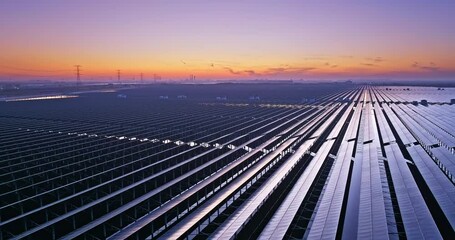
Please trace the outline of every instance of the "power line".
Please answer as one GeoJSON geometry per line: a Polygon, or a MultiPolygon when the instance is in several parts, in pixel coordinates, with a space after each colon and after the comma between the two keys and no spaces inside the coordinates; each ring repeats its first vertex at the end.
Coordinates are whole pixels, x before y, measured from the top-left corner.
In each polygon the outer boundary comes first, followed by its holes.
{"type": "Polygon", "coordinates": [[[53,70],[43,70],[33,69],[21,68],[10,66],[4,65],[0,65],[0,68],[6,69],[19,71],[26,72],[41,72],[45,73],[50,72],[50,73],[55,72],[65,72],[69,71],[69,69],[53,70]]]}
{"type": "Polygon", "coordinates": [[[43,75],[39,74],[21,73],[10,73],[6,72],[5,74],[12,76],[23,77],[28,77],[45,78],[54,78],[58,77],[61,78],[69,76],[66,74],[49,74],[43,75]]]}

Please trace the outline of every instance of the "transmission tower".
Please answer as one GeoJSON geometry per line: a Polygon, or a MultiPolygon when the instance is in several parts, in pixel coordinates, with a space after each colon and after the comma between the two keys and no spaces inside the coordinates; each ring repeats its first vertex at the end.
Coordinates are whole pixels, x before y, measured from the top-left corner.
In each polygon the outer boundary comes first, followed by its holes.
{"type": "Polygon", "coordinates": [[[79,90],[79,88],[81,84],[80,75],[80,69],[81,65],[77,65],[73,66],[76,67],[76,81],[77,79],[76,85],[79,90]]]}
{"type": "Polygon", "coordinates": [[[120,74],[121,74],[120,70],[117,70],[117,73],[118,83],[121,84],[120,78],[120,74]]]}
{"type": "Polygon", "coordinates": [[[143,73],[141,73],[140,76],[141,84],[144,84],[143,75],[143,73]]]}

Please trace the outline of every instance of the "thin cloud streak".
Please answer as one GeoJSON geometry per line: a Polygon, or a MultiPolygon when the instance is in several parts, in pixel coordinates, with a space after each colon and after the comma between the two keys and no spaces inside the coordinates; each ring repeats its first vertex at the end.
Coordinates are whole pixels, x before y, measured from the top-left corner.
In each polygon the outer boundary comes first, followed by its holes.
{"type": "Polygon", "coordinates": [[[416,68],[422,70],[429,71],[433,72],[441,70],[440,69],[440,67],[436,66],[436,64],[432,62],[429,63],[429,65],[422,65],[418,62],[414,62],[411,66],[411,67],[416,68]]]}
{"type": "Polygon", "coordinates": [[[384,58],[380,57],[377,57],[373,58],[365,58],[365,60],[376,63],[379,63],[385,61],[384,58]]]}
{"type": "Polygon", "coordinates": [[[246,74],[249,75],[258,75],[254,70],[250,70],[236,71],[233,69],[229,67],[224,67],[224,69],[228,71],[230,73],[236,75],[246,74]]]}

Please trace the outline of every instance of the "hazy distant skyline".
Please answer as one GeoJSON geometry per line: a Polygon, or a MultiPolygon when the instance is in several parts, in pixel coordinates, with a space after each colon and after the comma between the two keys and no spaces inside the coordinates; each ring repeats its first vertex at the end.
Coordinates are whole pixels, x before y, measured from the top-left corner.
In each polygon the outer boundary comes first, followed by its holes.
{"type": "Polygon", "coordinates": [[[83,79],[107,80],[116,78],[116,69],[121,69],[124,79],[138,78],[141,71],[148,80],[156,73],[166,79],[185,79],[192,73],[200,80],[217,79],[392,79],[455,80],[455,0],[412,0],[406,1],[390,0],[364,1],[360,0],[342,1],[291,0],[219,1],[212,0],[110,1],[5,0],[0,2],[0,80],[30,80],[34,79],[65,80],[74,80],[74,64],[83,65],[83,79]]]}

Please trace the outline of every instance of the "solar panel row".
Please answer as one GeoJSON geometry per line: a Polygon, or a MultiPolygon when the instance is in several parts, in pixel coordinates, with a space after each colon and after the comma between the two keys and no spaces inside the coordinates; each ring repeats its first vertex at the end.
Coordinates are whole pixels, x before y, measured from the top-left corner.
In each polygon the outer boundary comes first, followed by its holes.
{"type": "Polygon", "coordinates": [[[327,91],[309,104],[276,100],[274,104],[244,103],[237,99],[223,103],[205,98],[178,100],[147,99],[141,90],[129,90],[127,99],[117,99],[106,93],[67,99],[55,99],[42,102],[0,102],[0,221],[1,239],[31,239],[79,238],[83,239],[212,238],[222,239],[243,238],[277,239],[284,238],[332,239],[337,238],[446,238],[454,235],[455,215],[455,190],[453,174],[455,170],[455,130],[451,121],[455,115],[453,105],[446,104],[447,96],[439,96],[430,89],[390,90],[384,87],[358,86],[344,86],[337,92],[327,91]],[[429,99],[429,105],[413,104],[415,98],[429,99]]]}

